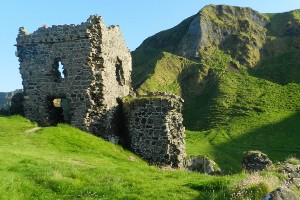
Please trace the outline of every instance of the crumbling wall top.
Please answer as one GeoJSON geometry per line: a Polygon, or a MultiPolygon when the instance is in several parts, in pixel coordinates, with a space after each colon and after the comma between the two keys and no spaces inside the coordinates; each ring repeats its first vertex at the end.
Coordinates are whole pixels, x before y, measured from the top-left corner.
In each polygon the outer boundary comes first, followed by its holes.
{"type": "Polygon", "coordinates": [[[119,26],[113,25],[109,27],[106,27],[103,21],[101,16],[95,15],[91,15],[87,20],[87,21],[82,23],[78,25],[73,24],[59,25],[52,25],[50,28],[46,25],[42,26],[32,33],[27,33],[26,28],[21,26],[19,29],[19,33],[17,39],[17,46],[27,45],[41,43],[52,43],[63,42],[82,39],[83,38],[90,38],[90,29],[93,28],[93,25],[100,25],[101,29],[119,29],[119,26]]]}

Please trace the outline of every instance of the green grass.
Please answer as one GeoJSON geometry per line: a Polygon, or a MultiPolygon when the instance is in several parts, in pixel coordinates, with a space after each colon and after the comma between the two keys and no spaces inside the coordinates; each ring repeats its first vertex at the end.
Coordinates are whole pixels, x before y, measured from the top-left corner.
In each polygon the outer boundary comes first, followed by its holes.
{"type": "MultiPolygon", "coordinates": [[[[293,155],[300,157],[300,150],[298,150],[296,141],[300,140],[300,126],[298,122],[300,119],[300,85],[297,83],[290,83],[282,85],[263,79],[248,74],[244,67],[238,64],[228,55],[217,50],[214,50],[212,55],[203,60],[201,64],[189,65],[180,68],[180,62],[176,61],[177,65],[173,64],[175,73],[169,74],[169,82],[176,80],[180,87],[178,90],[185,99],[184,106],[184,123],[187,129],[187,150],[189,155],[205,155],[210,157],[216,161],[224,171],[236,173],[241,171],[241,163],[242,153],[247,150],[260,150],[268,154],[273,161],[284,161],[286,157],[293,155]]],[[[157,62],[154,72],[149,80],[156,80],[152,81],[145,80],[144,84],[148,84],[148,87],[141,86],[140,88],[152,89],[150,91],[160,91],[160,88],[167,90],[166,83],[164,80],[168,79],[163,72],[166,71],[171,71],[166,63],[172,63],[171,59],[175,61],[180,58],[171,54],[164,54],[169,56],[167,56],[157,62]]]]}
{"type": "Polygon", "coordinates": [[[166,52],[162,52],[160,59],[157,60],[155,66],[153,73],[149,75],[149,77],[144,81],[142,85],[140,85],[137,91],[140,94],[145,94],[148,92],[163,92],[167,91],[180,96],[182,95],[181,86],[180,86],[183,78],[177,78],[186,70],[192,68],[199,68],[199,64],[191,61],[183,57],[177,56],[166,52]]]}
{"type": "Polygon", "coordinates": [[[170,199],[220,199],[228,194],[229,188],[234,186],[238,180],[246,177],[245,173],[232,176],[215,177],[177,170],[162,170],[154,166],[149,166],[135,155],[120,147],[107,142],[92,135],[63,124],[53,127],[44,128],[32,133],[25,132],[37,126],[26,119],[16,116],[11,117],[0,117],[0,177],[0,198],[14,200],[51,199],[170,199]]]}
{"type": "MultiPolygon", "coordinates": [[[[261,66],[254,70],[251,70],[250,73],[254,76],[266,79],[267,80],[283,85],[285,85],[289,83],[300,83],[300,51],[298,50],[294,50],[290,48],[292,50],[286,50],[286,51],[282,53],[278,52],[271,52],[276,56],[272,56],[269,58],[264,59],[260,64],[260,65],[261,66]]],[[[288,49],[290,47],[282,47],[283,46],[283,45],[277,45],[278,41],[274,41],[272,45],[271,44],[269,48],[274,47],[272,48],[276,51],[283,51],[284,48],[288,49]],[[279,46],[282,48],[277,47],[279,46]]],[[[298,43],[300,44],[300,36],[298,39],[298,43]]]]}
{"type": "Polygon", "coordinates": [[[292,156],[300,157],[300,150],[296,141],[299,141],[300,137],[299,131],[300,127],[299,123],[300,117],[300,112],[278,111],[280,112],[267,112],[249,116],[236,118],[228,125],[206,131],[187,131],[187,136],[186,140],[187,144],[187,152],[191,155],[208,155],[218,163],[222,170],[235,173],[241,171],[241,159],[244,151],[251,150],[260,150],[268,155],[272,161],[284,161],[287,157],[292,156]]]}
{"type": "MultiPolygon", "coordinates": [[[[202,60],[191,58],[187,59],[177,56],[180,52],[180,42],[170,42],[165,36],[169,37],[177,32],[172,29],[159,33],[148,39],[133,54],[145,55],[138,59],[150,60],[152,64],[148,66],[137,63],[133,65],[133,73],[140,70],[144,72],[142,84],[135,84],[138,91],[143,93],[159,91],[167,91],[180,95],[184,100],[183,111],[186,134],[187,151],[189,155],[205,155],[216,161],[225,172],[241,173],[241,161],[244,150],[260,150],[267,154],[274,162],[283,161],[288,157],[300,157],[300,152],[297,142],[300,138],[300,65],[299,52],[300,47],[299,10],[276,14],[266,14],[262,16],[267,22],[266,26],[261,26],[252,19],[247,18],[246,15],[239,16],[240,12],[237,8],[226,6],[219,7],[213,6],[206,6],[201,12],[200,23],[209,22],[209,26],[214,27],[212,32],[203,25],[200,40],[207,45],[198,49],[202,60]],[[220,44],[218,37],[222,34],[228,34],[228,30],[232,32],[220,44]],[[151,46],[152,54],[161,55],[154,57],[147,53],[151,46]],[[151,68],[151,73],[145,72],[151,68]]],[[[267,188],[266,181],[246,188],[231,188],[231,195],[235,193],[234,190],[248,192],[256,191],[250,199],[254,199],[261,195],[258,188],[262,188],[264,193],[267,188]]],[[[189,17],[183,25],[179,24],[175,29],[185,33],[189,17]]],[[[247,14],[251,11],[247,8],[242,8],[247,14]]],[[[192,46],[194,41],[190,42],[187,46],[192,46]]]]}
{"type": "MultiPolygon", "coordinates": [[[[178,170],[160,169],[154,166],[150,166],[133,154],[120,147],[102,140],[92,135],[66,125],[61,124],[56,127],[49,127],[40,129],[31,133],[26,132],[37,125],[17,115],[12,117],[0,117],[1,130],[0,151],[0,198],[13,200],[50,199],[147,199],[189,199],[196,200],[216,199],[220,200],[227,199],[257,199],[276,188],[280,183],[276,175],[271,172],[265,172],[253,175],[242,173],[224,176],[211,176],[178,170]],[[246,181],[246,185],[242,184],[241,180],[246,181]]],[[[201,142],[201,149],[208,147],[203,153],[210,152],[210,155],[220,158],[223,156],[228,157],[226,150],[230,149],[230,142],[222,136],[220,137],[213,134],[227,134],[225,128],[224,131],[217,130],[198,134],[188,131],[187,141],[189,154],[199,153],[197,142],[201,142]],[[217,149],[209,147],[206,138],[210,138],[210,145],[216,145],[217,149]],[[225,148],[220,145],[229,145],[225,148]],[[199,138],[200,134],[204,137],[199,138]]],[[[269,123],[257,119],[256,123],[262,126],[269,123]]],[[[240,127],[235,129],[234,124],[228,128],[243,132],[240,127]]],[[[270,121],[282,122],[282,116],[270,121]]],[[[292,162],[300,162],[294,156],[292,162]]],[[[252,130],[252,128],[246,126],[246,129],[252,130]]],[[[291,116],[286,112],[286,117],[291,116]]],[[[230,156],[235,157],[238,153],[230,156]]],[[[237,149],[232,149],[232,153],[237,149]]]]}

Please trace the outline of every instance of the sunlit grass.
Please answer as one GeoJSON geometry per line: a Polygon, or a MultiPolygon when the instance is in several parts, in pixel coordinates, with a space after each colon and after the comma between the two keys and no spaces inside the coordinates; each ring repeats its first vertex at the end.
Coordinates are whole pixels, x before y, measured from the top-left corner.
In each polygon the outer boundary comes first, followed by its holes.
{"type": "Polygon", "coordinates": [[[208,196],[223,194],[239,180],[245,177],[244,175],[227,176],[211,176],[188,172],[180,170],[162,170],[154,166],[150,166],[131,152],[125,150],[121,147],[102,140],[92,135],[81,131],[66,125],[59,125],[56,127],[51,127],[43,128],[32,133],[25,133],[26,130],[36,127],[36,125],[25,119],[20,117],[0,117],[1,134],[0,149],[0,199],[72,199],[201,199],[208,196]]]}

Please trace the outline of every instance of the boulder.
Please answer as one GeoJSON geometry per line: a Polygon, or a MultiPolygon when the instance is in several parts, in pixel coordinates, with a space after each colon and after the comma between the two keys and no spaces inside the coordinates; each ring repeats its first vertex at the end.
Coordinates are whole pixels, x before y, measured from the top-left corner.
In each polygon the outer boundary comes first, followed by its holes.
{"type": "Polygon", "coordinates": [[[221,170],[217,164],[212,160],[204,156],[197,156],[195,157],[188,157],[184,159],[184,168],[187,170],[202,173],[208,174],[210,175],[221,174],[221,170]]]}
{"type": "Polygon", "coordinates": [[[244,152],[244,154],[242,162],[242,166],[244,170],[248,172],[252,172],[261,171],[266,169],[271,166],[272,166],[272,162],[268,157],[267,155],[259,151],[246,151],[248,152],[244,152]]]}
{"type": "Polygon", "coordinates": [[[296,165],[289,163],[285,163],[284,170],[286,173],[300,173],[300,165],[296,165]]]}
{"type": "Polygon", "coordinates": [[[298,188],[300,188],[300,165],[296,165],[289,163],[285,163],[282,170],[279,170],[285,175],[286,179],[286,185],[291,186],[293,185],[297,187],[298,188]]]}
{"type": "Polygon", "coordinates": [[[295,195],[295,193],[291,190],[287,188],[284,188],[280,187],[266,195],[264,199],[267,200],[300,200],[300,198],[295,195]]]}

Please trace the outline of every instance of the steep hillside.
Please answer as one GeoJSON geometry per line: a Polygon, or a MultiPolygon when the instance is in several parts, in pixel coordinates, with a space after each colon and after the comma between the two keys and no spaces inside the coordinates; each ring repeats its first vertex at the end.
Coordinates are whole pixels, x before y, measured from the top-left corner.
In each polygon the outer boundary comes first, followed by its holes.
{"type": "MultiPolygon", "coordinates": [[[[240,115],[241,112],[238,107],[256,112],[253,105],[260,104],[260,98],[252,99],[259,94],[266,93],[274,89],[274,94],[281,93],[284,87],[279,86],[291,83],[300,83],[300,65],[299,61],[300,49],[300,25],[299,21],[300,10],[277,14],[261,14],[249,8],[245,8],[226,6],[215,6],[211,5],[205,7],[197,14],[185,20],[175,27],[157,34],[145,40],[133,53],[133,77],[134,85],[139,92],[156,91],[169,91],[182,96],[186,100],[185,109],[186,125],[191,129],[206,129],[208,124],[217,124],[226,122],[231,116],[240,115]],[[229,101],[229,105],[223,105],[220,101],[229,101]],[[251,79],[248,85],[242,83],[251,79]],[[246,101],[245,98],[250,98],[254,101],[246,101]],[[223,79],[232,80],[230,84],[223,79]],[[265,79],[271,82],[260,80],[259,78],[265,79]],[[260,92],[256,92],[255,88],[259,88],[260,92]],[[192,114],[194,119],[188,119],[192,114]],[[218,117],[220,121],[213,122],[218,117]],[[251,89],[253,94],[248,93],[251,89]],[[231,105],[236,105],[233,109],[231,105]]],[[[266,99],[267,104],[274,104],[273,109],[281,107],[285,109],[287,106],[276,105],[275,98],[266,99]]],[[[297,89],[293,91],[289,91],[287,95],[291,95],[298,99],[297,89]]],[[[293,104],[298,108],[291,107],[291,110],[299,109],[297,103],[293,104]]]]}
{"type": "Polygon", "coordinates": [[[188,148],[190,154],[203,154],[211,156],[224,168],[235,171],[239,165],[239,158],[246,149],[259,149],[268,153],[276,160],[283,160],[286,156],[293,155],[300,157],[300,153],[294,143],[300,139],[299,124],[300,98],[300,10],[276,14],[261,14],[249,8],[210,5],[205,7],[197,14],[185,20],[174,28],[161,32],[145,40],[133,53],[133,79],[137,92],[142,93],[161,91],[168,91],[180,95],[184,98],[184,123],[187,129],[188,148]],[[232,169],[228,168],[228,163],[232,164],[232,169]]]}
{"type": "Polygon", "coordinates": [[[260,51],[266,40],[267,29],[265,27],[268,21],[268,18],[249,8],[245,8],[226,6],[216,6],[210,5],[205,7],[195,15],[188,18],[175,27],[158,33],[146,39],[133,53],[133,65],[134,69],[133,78],[134,86],[138,85],[146,78],[148,74],[153,72],[154,64],[160,52],[164,51],[191,59],[199,62],[203,57],[207,49],[213,46],[221,49],[243,64],[249,67],[253,67],[260,59],[260,51]]]}
{"type": "Polygon", "coordinates": [[[252,75],[266,79],[280,84],[295,83],[300,83],[300,10],[295,10],[290,12],[275,14],[266,14],[265,16],[269,19],[269,23],[267,25],[267,29],[268,31],[266,43],[262,51],[262,56],[263,58],[254,70],[250,71],[252,75]]]}

